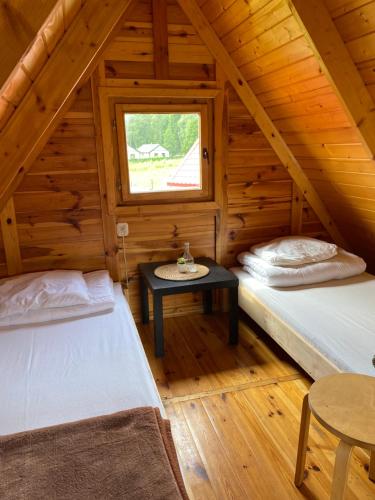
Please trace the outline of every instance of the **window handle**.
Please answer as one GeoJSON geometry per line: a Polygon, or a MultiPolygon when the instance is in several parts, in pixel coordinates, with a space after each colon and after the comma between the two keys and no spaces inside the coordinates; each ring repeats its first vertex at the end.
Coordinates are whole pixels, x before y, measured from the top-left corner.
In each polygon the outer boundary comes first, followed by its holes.
{"type": "Polygon", "coordinates": [[[208,151],[206,147],[204,147],[202,151],[202,153],[203,159],[207,160],[208,163],[209,161],[209,155],[208,151]]]}

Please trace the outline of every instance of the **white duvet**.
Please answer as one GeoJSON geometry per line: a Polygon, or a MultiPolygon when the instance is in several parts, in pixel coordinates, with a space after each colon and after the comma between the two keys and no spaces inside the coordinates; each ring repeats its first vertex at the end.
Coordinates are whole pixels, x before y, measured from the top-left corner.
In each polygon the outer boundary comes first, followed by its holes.
{"type": "Polygon", "coordinates": [[[243,252],[238,257],[238,261],[244,266],[243,269],[256,279],[261,282],[269,286],[283,287],[287,287],[312,284],[347,278],[363,273],[366,268],[366,264],[363,259],[340,248],[337,255],[331,259],[304,265],[289,267],[272,265],[255,255],[249,252],[243,252]]]}

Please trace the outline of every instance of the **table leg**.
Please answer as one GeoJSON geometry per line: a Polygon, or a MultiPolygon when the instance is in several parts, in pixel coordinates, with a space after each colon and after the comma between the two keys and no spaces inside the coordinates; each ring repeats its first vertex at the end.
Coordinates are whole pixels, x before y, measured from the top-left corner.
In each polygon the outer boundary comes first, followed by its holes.
{"type": "Polygon", "coordinates": [[[211,314],[212,312],[212,290],[204,290],[203,293],[203,304],[204,314],[211,314]]]}
{"type": "Polygon", "coordinates": [[[155,353],[155,357],[160,357],[164,356],[164,347],[163,324],[163,312],[162,295],[160,294],[154,293],[153,297],[154,315],[154,331],[155,353]]]}
{"type": "Polygon", "coordinates": [[[332,487],[331,496],[331,500],[342,500],[344,499],[346,487],[349,468],[349,462],[351,455],[353,447],[349,444],[342,440],[341,440],[337,448],[336,452],[336,456],[334,470],[332,487]]]}
{"type": "Polygon", "coordinates": [[[149,321],[149,310],[148,293],[148,289],[145,281],[143,277],[141,277],[141,284],[140,282],[141,290],[141,307],[142,323],[146,325],[149,321]]]}
{"type": "Polygon", "coordinates": [[[297,487],[299,487],[302,485],[304,478],[304,471],[306,459],[306,455],[310,422],[310,418],[311,414],[308,402],[308,394],[306,394],[304,398],[302,407],[300,427],[298,447],[296,465],[295,475],[294,482],[297,487]]]}
{"type": "Polygon", "coordinates": [[[238,287],[229,288],[229,331],[230,329],[229,338],[229,343],[233,345],[238,343],[238,287]]]}

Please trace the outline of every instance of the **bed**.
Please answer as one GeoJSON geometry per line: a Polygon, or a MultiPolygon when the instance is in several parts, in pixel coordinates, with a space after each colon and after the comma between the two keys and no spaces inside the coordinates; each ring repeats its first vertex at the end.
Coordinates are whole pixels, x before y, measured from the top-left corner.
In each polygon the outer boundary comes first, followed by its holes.
{"type": "Polygon", "coordinates": [[[170,428],[129,307],[123,295],[120,284],[113,284],[107,270],[97,271],[83,275],[80,271],[55,270],[6,278],[0,282],[0,498],[56,499],[109,498],[188,500],[170,428]]]}
{"type": "Polygon", "coordinates": [[[136,407],[147,406],[158,407],[164,417],[164,410],[132,316],[119,284],[115,284],[115,306],[113,312],[94,315],[82,318],[0,330],[0,399],[1,403],[0,422],[0,434],[4,435],[108,414],[136,407]]]}
{"type": "Polygon", "coordinates": [[[285,288],[277,288],[269,287],[261,283],[240,268],[231,269],[239,279],[239,306],[257,323],[315,380],[326,375],[344,371],[355,372],[375,376],[375,369],[372,361],[375,354],[375,276],[366,273],[347,279],[330,281],[314,285],[285,288]]]}

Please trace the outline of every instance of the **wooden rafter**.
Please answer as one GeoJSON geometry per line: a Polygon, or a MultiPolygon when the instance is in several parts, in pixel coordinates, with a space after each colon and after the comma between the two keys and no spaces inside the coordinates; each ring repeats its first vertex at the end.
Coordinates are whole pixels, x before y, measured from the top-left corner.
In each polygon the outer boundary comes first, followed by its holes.
{"type": "Polygon", "coordinates": [[[8,274],[11,275],[22,273],[22,263],[17,229],[15,209],[14,205],[13,198],[10,198],[0,213],[0,227],[2,232],[4,248],[8,274]]]}
{"type": "Polygon", "coordinates": [[[105,249],[106,266],[112,278],[117,281],[120,279],[120,271],[118,245],[116,226],[116,217],[108,212],[106,185],[102,131],[100,119],[100,114],[98,90],[98,84],[100,77],[98,67],[91,78],[91,90],[93,101],[93,109],[95,128],[96,151],[97,155],[99,178],[100,193],[102,216],[104,245],[105,249]]]}
{"type": "Polygon", "coordinates": [[[154,58],[154,70],[156,79],[167,80],[169,76],[169,66],[168,43],[168,30],[167,7],[167,0],[152,0],[153,30],[154,58]]]}
{"type": "Polygon", "coordinates": [[[317,192],[307,177],[302,168],[285,142],[270,118],[245,79],[197,4],[195,0],[178,0],[179,4],[214,57],[220,65],[245,106],[252,116],[287,170],[333,239],[341,246],[347,246],[343,237],[317,192]]]}
{"type": "Polygon", "coordinates": [[[91,0],[85,2],[70,26],[54,49],[25,96],[0,135],[0,157],[1,161],[0,180],[0,211],[20,182],[25,174],[44,146],[64,112],[68,109],[78,87],[91,73],[104,47],[132,0],[91,0]]]}
{"type": "Polygon", "coordinates": [[[323,0],[288,0],[289,5],[296,19],[299,23],[315,55],[319,61],[322,69],[335,89],[338,96],[341,100],[354,126],[358,128],[363,140],[364,145],[368,151],[369,157],[373,158],[375,154],[375,104],[362,79],[327,9],[323,0]]]}

